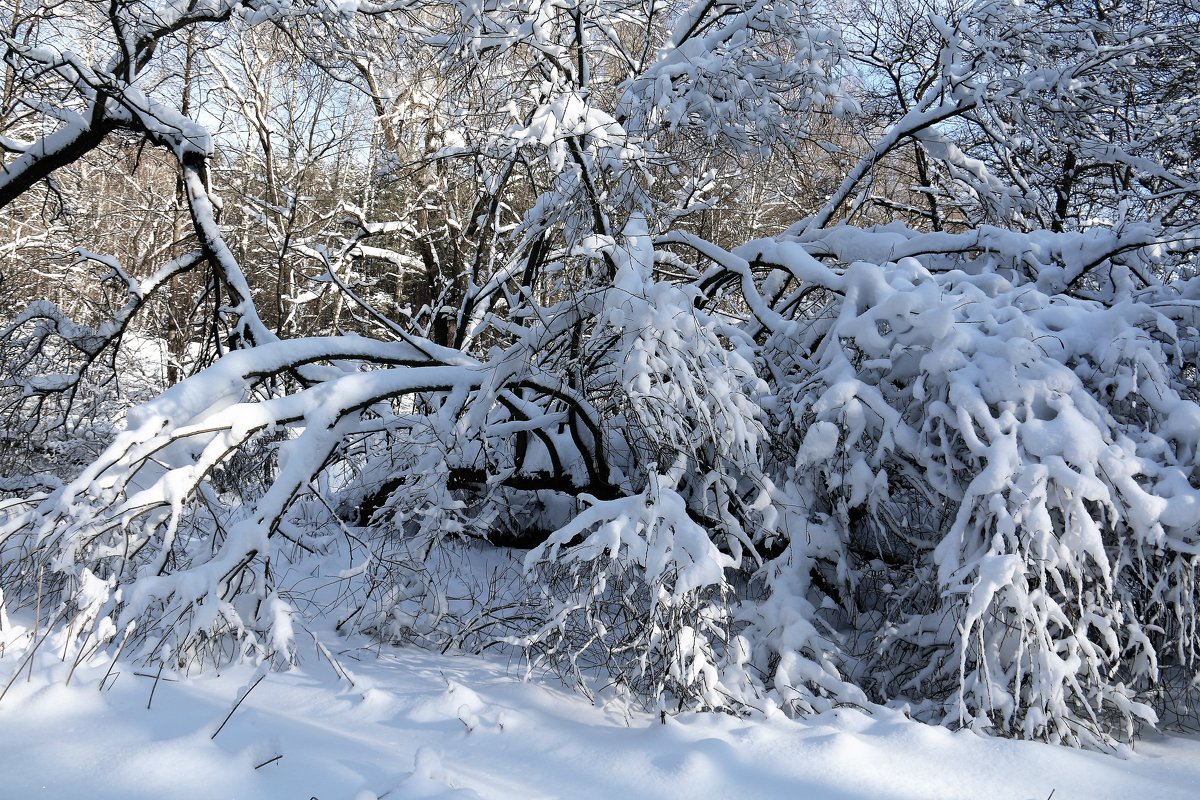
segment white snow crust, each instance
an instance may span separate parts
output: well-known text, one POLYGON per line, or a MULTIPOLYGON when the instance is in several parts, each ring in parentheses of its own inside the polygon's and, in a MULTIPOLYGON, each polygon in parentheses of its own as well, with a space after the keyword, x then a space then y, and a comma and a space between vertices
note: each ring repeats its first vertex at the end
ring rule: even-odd
MULTIPOLYGON (((839 708, 797 721, 778 713, 750 720, 723 714, 684 714, 661 719, 600 695, 595 704, 548 681, 514 679, 503 662, 470 656, 442 656, 412 649, 375 651, 325 639, 326 658, 306 635, 300 666, 282 674, 241 666, 201 678, 138 671, 132 664, 119 662, 98 692, 110 663, 81 664, 66 686, 71 667, 50 650, 41 651, 29 682, 23 670, 0 702, 0 797, 127 799, 300 798, 372 800, 376 798, 804 798, 811 800, 985 798, 1101 800, 1105 798, 1192 798, 1200 775, 1200 738, 1151 735, 1122 757, 1036 743, 992 738, 911 721, 899 710, 839 708), (245 699, 220 726, 242 695, 245 699)), ((0 681, 16 675, 18 661, 12 648, 0 662, 0 681)))

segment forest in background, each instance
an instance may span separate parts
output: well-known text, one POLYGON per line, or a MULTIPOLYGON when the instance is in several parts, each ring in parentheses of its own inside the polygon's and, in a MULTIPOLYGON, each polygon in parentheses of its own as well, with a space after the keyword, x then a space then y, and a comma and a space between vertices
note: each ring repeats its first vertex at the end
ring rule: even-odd
POLYGON ((1199 309, 1200 7, 1192 0, 1117 2, 495 0, 363 2, 10 0, 0 11, 5 50, 0 106, 0 414, 0 614, 34 614, 28 657, 51 635, 68 660, 123 656, 195 671, 243 659, 285 666, 311 625, 449 651, 509 648, 593 691, 605 685, 653 708, 806 714, 840 705, 893 704, 928 722, 1100 749, 1192 714, 1200 679, 1199 309))

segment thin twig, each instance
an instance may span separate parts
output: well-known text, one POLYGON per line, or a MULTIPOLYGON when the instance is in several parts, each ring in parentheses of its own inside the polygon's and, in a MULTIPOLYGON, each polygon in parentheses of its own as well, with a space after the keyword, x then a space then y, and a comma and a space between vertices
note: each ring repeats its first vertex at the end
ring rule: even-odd
POLYGON ((231 709, 221 724, 209 739, 215 739, 231 718, 241 704, 265 677, 265 674, 260 676, 254 682, 238 700, 231 709))
POLYGON ((147 711, 151 708, 152 701, 163 670, 163 664, 160 662, 158 673, 155 677, 155 680, 152 686, 147 705, 147 711))
MULTIPOLYGON (((37 641, 40 624, 40 611, 42 595, 43 575, 43 567, 39 564, 35 605, 35 622, 33 639, 37 641)), ((26 680, 27 684, 31 681, 32 675, 32 657, 29 661, 29 669, 26 680)), ((0 697, 4 696, 0 693, 0 697)))
POLYGON ((64 685, 69 686, 75 672, 80 663, 85 657, 91 655, 100 645, 99 640, 94 648, 87 650, 87 645, 91 638, 93 631, 89 629, 82 643, 69 671, 64 685))
POLYGON ((318 640, 312 632, 306 629, 313 641, 318 651, 328 662, 335 672, 338 677, 344 679, 349 683, 352 688, 356 685, 345 670, 336 660, 328 650, 325 645, 318 640))
POLYGON ((130 638, 135 627, 131 623, 127 628, 121 643, 113 657, 109 667, 99 685, 98 691, 103 692, 104 686, 108 679, 112 674, 118 660, 130 638))
POLYGON ((19 677, 27 662, 30 666, 28 671, 31 678, 32 670, 32 662, 37 650, 53 630, 54 625, 66 615, 64 610, 53 623, 48 626, 42 637, 33 644, 25 657, 25 661, 21 663, 16 671, 0 693, 0 699, 1 701, 18 677, 19 677))
POLYGON ((283 757, 282 753, 258 764, 253 768, 256 770, 268 765, 280 761, 283 757))

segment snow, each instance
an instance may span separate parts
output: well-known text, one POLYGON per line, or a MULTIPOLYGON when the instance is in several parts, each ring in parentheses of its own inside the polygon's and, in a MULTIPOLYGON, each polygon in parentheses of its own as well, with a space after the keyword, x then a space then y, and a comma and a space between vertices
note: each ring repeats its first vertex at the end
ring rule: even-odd
MULTIPOLYGON (((613 697, 593 704, 546 679, 522 682, 498 659, 398 649, 373 650, 326 638, 332 661, 319 654, 307 635, 300 666, 286 673, 264 673, 246 665, 201 678, 139 670, 122 661, 98 692, 109 663, 83 664, 65 686, 69 665, 52 652, 41 652, 30 681, 21 676, 0 702, 0 795, 17 798, 221 798, 506 798, 717 797, 852 800, 856 798, 1049 798, 1193 798, 1200 775, 1200 738, 1150 736, 1125 758, 1036 743, 996 739, 913 722, 896 710, 841 708, 796 721, 775 712, 753 720, 722 714, 689 713, 665 718, 625 708, 613 697)), ((0 661, 0 677, 7 682, 19 665, 11 648, 0 661)))

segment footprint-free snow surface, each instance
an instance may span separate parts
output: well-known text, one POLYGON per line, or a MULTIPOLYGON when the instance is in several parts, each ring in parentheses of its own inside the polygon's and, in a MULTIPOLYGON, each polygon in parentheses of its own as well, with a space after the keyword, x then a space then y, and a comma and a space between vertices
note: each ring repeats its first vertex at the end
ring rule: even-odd
MULTIPOLYGON (((30 676, 23 670, 0 702, 0 798, 172 798, 274 798, 371 800, 375 798, 787 798, 791 800, 873 798, 1055 798, 1195 798, 1200 784, 1200 739, 1152 736, 1123 757, 996 739, 913 723, 896 711, 843 709, 799 721, 779 715, 747 720, 719 714, 687 714, 666 718, 591 702, 546 681, 521 681, 500 661, 406 650, 342 652, 326 659, 313 650, 298 668, 279 674, 237 668, 195 679, 118 664, 100 691, 108 665, 80 666, 66 685, 70 664, 41 653, 30 676)), ((16 675, 17 658, 0 658, 0 682, 16 675)))

